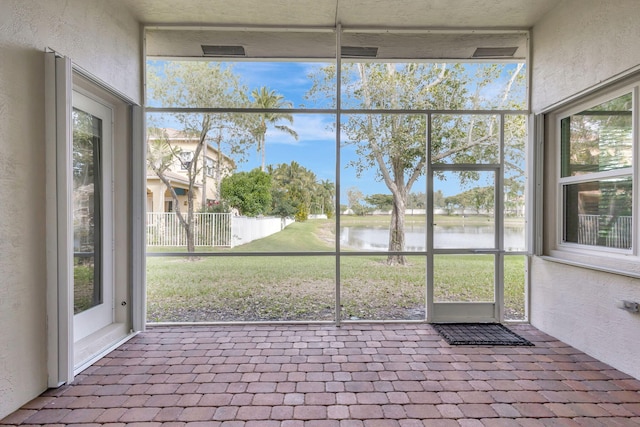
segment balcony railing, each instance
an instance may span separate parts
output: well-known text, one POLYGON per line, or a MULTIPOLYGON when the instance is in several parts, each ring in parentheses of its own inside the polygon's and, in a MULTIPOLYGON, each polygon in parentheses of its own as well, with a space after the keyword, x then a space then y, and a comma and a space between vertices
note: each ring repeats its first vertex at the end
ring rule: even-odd
POLYGON ((578 217, 579 224, 578 233, 578 243, 586 245, 602 246, 614 248, 628 249, 632 247, 632 216, 621 216, 615 217, 608 215, 590 215, 580 214, 578 217), (606 227, 602 226, 606 223, 606 227))

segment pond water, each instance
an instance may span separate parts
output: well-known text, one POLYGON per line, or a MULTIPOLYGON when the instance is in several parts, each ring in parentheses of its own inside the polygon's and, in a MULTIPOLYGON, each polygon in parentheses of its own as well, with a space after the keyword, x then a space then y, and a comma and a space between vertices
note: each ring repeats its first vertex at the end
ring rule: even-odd
MULTIPOLYGON (((495 248, 494 225, 453 225, 451 226, 434 226, 434 247, 438 249, 457 249, 461 248, 484 249, 495 248)), ((384 251, 388 250, 389 229, 384 227, 341 226, 341 242, 342 247, 351 249, 373 251, 384 251)), ((406 225, 405 232, 405 251, 426 251, 426 225, 406 225)), ((515 226, 513 227, 505 227, 504 238, 504 246, 506 251, 525 251, 525 231, 524 226, 515 226)))

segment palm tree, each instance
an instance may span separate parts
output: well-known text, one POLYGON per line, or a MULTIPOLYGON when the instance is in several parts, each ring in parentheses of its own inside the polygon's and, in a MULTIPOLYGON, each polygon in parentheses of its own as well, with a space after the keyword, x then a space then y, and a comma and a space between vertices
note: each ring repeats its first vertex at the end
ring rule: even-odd
POLYGON ((326 214, 330 219, 334 212, 335 184, 327 179, 325 179, 319 183, 317 192, 319 196, 321 205, 321 213, 326 214))
MULTIPOLYGON (((259 114, 259 122, 253 132, 257 142, 257 148, 262 154, 261 170, 265 172, 266 150, 265 140, 267 130, 269 125, 273 125, 273 127, 292 136, 297 140, 299 135, 291 128, 286 125, 277 124, 283 120, 287 121, 293 125, 293 117, 291 114, 278 112, 263 112, 259 114)), ((292 102, 284 100, 284 96, 279 94, 274 90, 270 90, 264 86, 258 89, 255 89, 250 93, 254 100, 254 107, 264 109, 275 109, 292 108, 292 102)))

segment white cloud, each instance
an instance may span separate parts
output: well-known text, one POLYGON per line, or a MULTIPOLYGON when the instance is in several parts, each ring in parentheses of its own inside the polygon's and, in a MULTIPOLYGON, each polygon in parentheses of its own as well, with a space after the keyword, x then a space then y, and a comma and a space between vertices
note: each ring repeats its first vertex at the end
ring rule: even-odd
POLYGON ((331 142, 335 141, 335 130, 331 129, 334 121, 334 115, 313 115, 299 114, 294 116, 294 124, 289 126, 285 120, 279 124, 286 124, 298 133, 298 141, 292 136, 272 127, 268 129, 266 136, 266 144, 304 145, 305 143, 323 141, 331 142))

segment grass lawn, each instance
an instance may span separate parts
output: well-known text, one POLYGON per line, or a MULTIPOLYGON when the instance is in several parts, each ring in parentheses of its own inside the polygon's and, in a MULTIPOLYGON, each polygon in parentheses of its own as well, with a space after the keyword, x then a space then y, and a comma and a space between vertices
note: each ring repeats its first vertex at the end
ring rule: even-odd
MULTIPOLYGON (((333 320, 335 316, 335 279, 336 263, 334 255, 286 256, 285 257, 243 256, 203 257, 192 259, 177 257, 147 257, 148 322, 175 321, 333 320)), ((385 263, 386 257, 374 254, 365 256, 341 256, 340 265, 342 319, 424 319, 426 260, 419 256, 408 257, 409 266, 390 266, 385 263)), ((436 299, 441 301, 470 300, 492 300, 492 268, 487 269, 489 257, 491 266, 494 258, 480 255, 464 256, 441 256, 437 258, 436 299)), ((328 236, 333 221, 314 220, 301 223, 294 223, 280 233, 231 249, 217 249, 227 253, 288 251, 315 252, 331 251, 335 249, 328 236)), ((524 311, 524 256, 512 256, 505 259, 505 301, 508 318, 522 318, 524 311)))
POLYGON ((94 296, 94 265, 80 265, 76 262, 74 266, 74 314, 87 310, 95 305, 93 300, 94 296))

